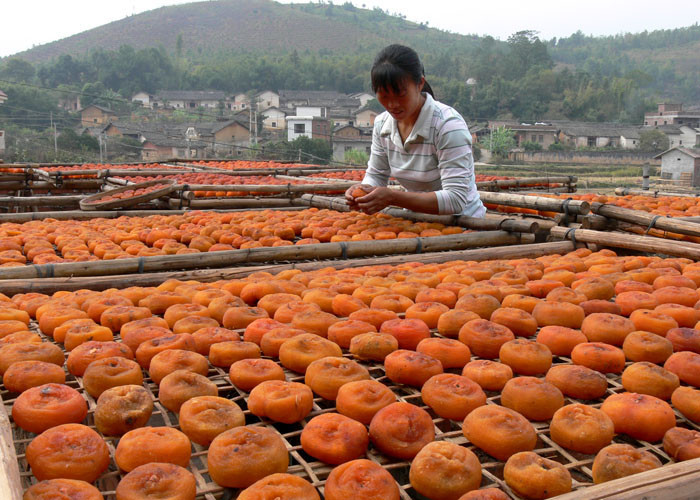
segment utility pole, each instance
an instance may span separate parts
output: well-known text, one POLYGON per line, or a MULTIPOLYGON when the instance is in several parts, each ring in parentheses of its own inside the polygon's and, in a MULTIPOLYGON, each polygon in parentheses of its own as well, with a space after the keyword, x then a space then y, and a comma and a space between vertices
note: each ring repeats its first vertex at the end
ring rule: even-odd
POLYGON ((103 163, 103 140, 102 134, 99 134, 98 136, 99 148, 100 159, 100 163, 103 163))
POLYGON ((56 125, 53 121, 52 116, 52 110, 50 114, 51 126, 52 127, 54 134, 54 151, 56 155, 57 153, 57 136, 56 125))
POLYGON ((259 101, 257 97, 255 97, 254 122, 254 143, 256 146, 258 142, 257 133, 257 117, 259 101))

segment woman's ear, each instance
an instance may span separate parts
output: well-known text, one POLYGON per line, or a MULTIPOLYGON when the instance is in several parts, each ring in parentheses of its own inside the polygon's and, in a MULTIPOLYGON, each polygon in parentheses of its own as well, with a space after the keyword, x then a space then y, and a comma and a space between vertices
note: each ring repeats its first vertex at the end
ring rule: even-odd
POLYGON ((420 81, 418 85, 419 91, 423 91, 426 80, 424 76, 421 76, 421 77, 420 81))

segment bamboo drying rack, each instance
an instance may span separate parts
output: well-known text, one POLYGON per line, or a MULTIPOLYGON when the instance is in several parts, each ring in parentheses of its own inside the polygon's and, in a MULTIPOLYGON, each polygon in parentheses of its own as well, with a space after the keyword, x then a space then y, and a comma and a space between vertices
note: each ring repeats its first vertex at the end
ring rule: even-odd
MULTIPOLYGON (((664 464, 661 468, 598 485, 592 485, 592 455, 585 455, 562 448, 550 438, 548 422, 535 422, 534 426, 538 437, 534 452, 563 464, 571 473, 573 492, 559 497, 563 500, 644 499, 672 500, 684 498, 693 498, 700 480, 700 459, 674 464, 660 445, 636 440, 624 435, 616 435, 613 442, 631 444, 656 456, 664 464)), ((280 434, 290 455, 289 473, 303 477, 322 492, 325 481, 332 468, 305 453, 300 444, 300 434, 305 424, 316 415, 335 411, 334 402, 315 397, 311 414, 299 423, 288 425, 280 424, 253 416, 247 408, 248 394, 232 386, 226 369, 210 366, 207 377, 217 385, 220 395, 237 403, 244 411, 247 425, 259 425, 273 429, 280 434)), ((397 384, 387 379, 383 365, 376 363, 361 363, 369 370, 371 378, 388 386, 399 400, 417 405, 428 411, 433 420, 436 440, 444 440, 467 446, 477 455, 482 467, 482 487, 498 487, 514 499, 520 499, 503 480, 503 462, 497 461, 469 443, 463 436, 460 423, 441 418, 423 403, 418 389, 397 384)), ((20 500, 23 492, 33 481, 24 453, 33 436, 16 427, 8 418, 15 398, 2 387, 0 393, 4 406, 0 414, 0 472, 0 493, 3 499, 20 500)), ((220 500, 236 493, 216 485, 206 473, 206 449, 193 443, 193 452, 188 469, 195 475, 198 500, 220 500)), ((371 446, 366 457, 390 472, 398 484, 402 500, 421 498, 412 488, 408 476, 410 463, 384 456, 371 446)), ((107 500, 114 500, 116 485, 123 474, 119 472, 114 459, 117 438, 105 437, 110 455, 110 466, 96 483, 107 500)), ((154 402, 154 412, 148 425, 178 427, 177 416, 163 407, 158 400, 158 388, 148 377, 144 377, 144 386, 150 393, 154 402)), ((81 378, 68 374, 66 383, 83 394, 88 404, 87 425, 94 429, 95 400, 85 392, 81 378)), ((605 397, 623 391, 619 375, 607 374, 608 387, 605 397)), ((679 425, 698 430, 700 426, 691 422, 674 410, 679 425)), ((500 394, 487 392, 487 404, 500 404, 500 394)), ((283 368, 288 381, 303 381, 303 376, 289 371, 283 368)), ((554 365, 569 364, 570 358, 554 356, 554 365)), ((603 398, 595 401, 582 401, 590 406, 599 407, 603 398)), ((565 396, 565 404, 583 402, 565 396)), ((449 261, 451 257, 444 256, 442 262, 449 261)), ((343 356, 350 357, 346 350, 343 356)))
MULTIPOLYGON (((375 265, 395 265, 406 261, 406 255, 396 256, 309 262, 259 265, 213 269, 200 269, 184 271, 102 276, 55 278, 16 279, 0 280, 0 292, 9 295, 20 293, 34 292, 52 294, 58 291, 73 291, 84 288, 102 290, 115 287, 140 286, 155 286, 169 279, 188 280, 197 280, 203 282, 209 282, 221 279, 234 279, 243 277, 253 272, 260 271, 275 273, 290 269, 298 269, 304 271, 319 269, 332 265, 337 269, 375 265)), ((412 261, 427 263, 437 263, 452 260, 474 260, 479 261, 497 259, 533 258, 556 253, 561 254, 573 251, 576 247, 571 240, 545 243, 534 243, 454 251, 425 253, 410 256, 412 261)))
POLYGON ((504 231, 485 231, 442 236, 384 240, 334 242, 304 245, 297 245, 277 247, 264 247, 192 254, 128 258, 105 261, 95 261, 32 265, 0 269, 0 280, 52 277, 98 276, 168 270, 196 269, 208 267, 222 267, 253 262, 294 261, 342 258, 362 258, 379 255, 408 254, 504 245, 534 242, 534 235, 521 233, 511 233, 504 231))

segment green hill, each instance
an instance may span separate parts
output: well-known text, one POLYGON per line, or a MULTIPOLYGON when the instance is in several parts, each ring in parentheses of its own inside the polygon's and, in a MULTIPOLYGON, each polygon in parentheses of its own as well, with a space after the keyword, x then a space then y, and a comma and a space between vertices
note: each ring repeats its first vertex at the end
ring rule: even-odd
POLYGON ((115 50, 126 43, 136 49, 162 46, 171 54, 175 55, 180 37, 183 55, 197 56, 205 60, 223 53, 240 52, 269 53, 299 51, 350 53, 365 50, 373 52, 379 47, 396 42, 410 44, 418 50, 441 48, 445 50, 466 50, 474 47, 478 37, 453 34, 390 15, 379 9, 370 10, 357 8, 348 3, 341 5, 319 4, 281 4, 268 0, 221 0, 216 2, 199 2, 160 8, 132 16, 53 42, 13 55, 35 64, 46 62, 64 54, 80 57, 96 49, 115 50))

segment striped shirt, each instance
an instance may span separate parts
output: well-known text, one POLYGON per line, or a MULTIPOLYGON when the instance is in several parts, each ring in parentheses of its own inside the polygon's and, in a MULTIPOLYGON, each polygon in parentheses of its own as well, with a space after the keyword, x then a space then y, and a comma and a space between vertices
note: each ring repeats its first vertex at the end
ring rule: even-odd
POLYGON ((387 186, 389 177, 393 176, 407 191, 436 193, 440 214, 460 214, 483 218, 486 210, 480 199, 476 188, 471 135, 464 120, 456 110, 433 99, 431 95, 424 93, 426 98, 413 129, 404 143, 401 138, 396 120, 386 111, 376 117, 373 130, 371 153, 363 183, 374 186, 387 186))

